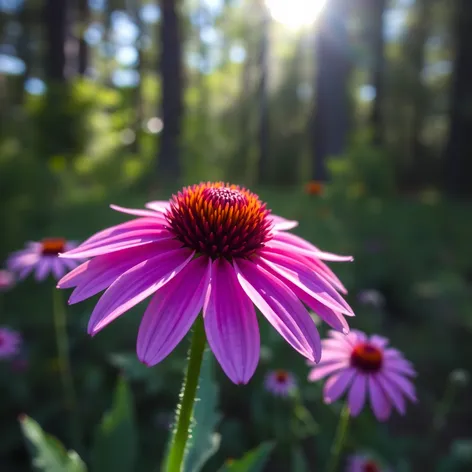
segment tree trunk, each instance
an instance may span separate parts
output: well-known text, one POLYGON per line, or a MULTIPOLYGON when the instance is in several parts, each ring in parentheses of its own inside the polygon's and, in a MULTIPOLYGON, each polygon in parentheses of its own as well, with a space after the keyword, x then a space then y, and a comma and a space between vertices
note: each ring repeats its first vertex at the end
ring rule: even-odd
POLYGON ((258 171, 258 184, 267 184, 270 180, 269 169, 270 165, 269 158, 269 121, 268 98, 267 82, 268 74, 268 58, 269 36, 269 30, 270 20, 266 5, 261 4, 260 8, 261 14, 260 43, 258 71, 259 69, 259 85, 258 89, 260 114, 259 119, 259 128, 258 132, 259 148, 258 171))
POLYGON ((470 85, 472 80, 472 23, 472 2, 468 0, 457 0, 458 7, 454 30, 456 34, 456 54, 453 72, 450 120, 450 131, 445 156, 445 184, 447 193, 452 196, 461 197, 470 197, 472 193, 472 142, 471 138, 472 130, 472 90, 470 85))
POLYGON ((386 0, 372 0, 369 9, 371 17, 371 42, 373 50, 372 84, 376 92, 371 112, 370 121, 373 133, 373 144, 378 145, 383 144, 384 134, 383 105, 385 86, 385 50, 384 27, 383 16, 386 5, 386 0))
POLYGON ((19 85, 19 91, 18 102, 21 106, 24 102, 25 94, 25 86, 26 82, 31 75, 32 61, 31 35, 31 30, 33 26, 34 12, 31 6, 25 1, 19 14, 19 20, 22 27, 22 33, 19 38, 18 49, 19 58, 24 62, 25 68, 24 72, 21 77, 19 85))
POLYGON ((66 41, 66 28, 67 8, 68 0, 46 0, 44 8, 44 20, 46 40, 45 73, 47 80, 56 83, 64 83, 66 80, 65 70, 66 62, 65 45, 66 41))
POLYGON ((142 124, 144 117, 142 94, 142 90, 144 67, 144 61, 143 40, 145 33, 145 24, 141 19, 140 12, 142 4, 141 0, 132 0, 127 2, 127 6, 130 11, 134 21, 138 28, 139 32, 136 42, 136 47, 138 54, 136 69, 139 77, 139 81, 136 85, 133 95, 133 101, 132 105, 135 113, 134 117, 133 130, 135 134, 135 138, 130 145, 130 151, 138 155, 140 151, 140 139, 142 124))
POLYGON ((89 21, 90 17, 89 5, 88 0, 78 0, 78 4, 79 28, 79 39, 78 62, 78 74, 82 76, 86 75, 87 70, 89 61, 89 54, 88 47, 87 43, 85 39, 85 32, 88 26, 89 21))
POLYGON ((409 184, 415 187, 423 184, 431 180, 431 172, 425 172, 425 166, 428 166, 430 170, 437 173, 437 166, 431 166, 431 158, 422 142, 421 138, 428 97, 426 88, 423 82, 423 71, 425 63, 425 46, 429 31, 431 12, 431 0, 417 0, 414 9, 413 16, 413 21, 405 42, 405 52, 409 57, 409 61, 411 69, 411 79, 412 85, 411 92, 412 112, 409 138, 410 144, 410 152, 407 172, 409 184))
POLYGON ((161 183, 179 179, 181 172, 179 157, 182 111, 183 107, 182 98, 183 81, 181 43, 181 38, 176 0, 160 0, 162 18, 160 34, 161 38, 161 46, 160 69, 162 84, 162 117, 164 126, 160 138, 160 143, 157 166, 158 178, 161 183))
POLYGON ((319 181, 327 181, 326 158, 343 154, 346 147, 349 128, 349 111, 348 86, 351 66, 348 47, 349 47, 344 10, 344 2, 340 0, 332 0, 326 6, 318 21, 315 37, 315 47, 317 58, 315 85, 316 94, 313 121, 312 144, 314 164, 312 170, 312 179, 319 181))

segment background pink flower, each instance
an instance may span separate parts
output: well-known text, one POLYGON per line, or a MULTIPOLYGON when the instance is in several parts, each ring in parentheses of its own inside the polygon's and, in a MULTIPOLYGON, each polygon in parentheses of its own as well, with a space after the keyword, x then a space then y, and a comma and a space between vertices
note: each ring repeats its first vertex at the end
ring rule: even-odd
POLYGON ((20 351, 22 339, 19 333, 6 327, 0 327, 0 359, 9 359, 16 356, 20 351))
POLYGON ((380 466, 379 462, 368 456, 359 454, 358 455, 354 455, 349 458, 346 470, 346 472, 388 472, 388 469, 380 466))
POLYGON ((36 281, 42 281, 50 274, 58 280, 66 273, 78 265, 80 261, 58 258, 59 254, 73 249, 78 244, 61 238, 48 238, 38 242, 31 242, 27 243, 25 249, 20 250, 11 254, 7 262, 8 268, 17 274, 20 280, 26 278, 30 273, 34 271, 36 281))
POLYGON ((287 397, 296 387, 296 383, 294 375, 288 371, 282 369, 278 369, 267 373, 264 383, 266 390, 276 396, 287 397))
POLYGON ((380 420, 386 420, 390 415, 393 406, 401 415, 405 413, 406 409, 405 398, 415 402, 416 398, 415 390, 410 378, 416 375, 411 363, 405 359, 401 352, 392 348, 388 348, 388 340, 378 335, 368 336, 362 332, 356 330, 345 336, 334 331, 329 332, 330 337, 322 342, 323 346, 323 354, 321 362, 313 368, 308 377, 310 381, 316 381, 329 376, 324 388, 324 401, 328 403, 338 400, 348 390, 348 404, 351 415, 355 416, 359 414, 364 406, 368 397, 375 416, 380 420))
POLYGON ((0 270, 0 292, 3 292, 8 290, 12 288, 15 284, 15 278, 14 273, 8 270, 0 270))
POLYGON ((88 330, 93 335, 147 297, 154 296, 144 314, 138 334, 137 349, 139 359, 148 365, 154 365, 166 357, 188 332, 202 309, 207 340, 213 352, 226 374, 236 383, 247 383, 254 373, 259 359, 260 339, 255 306, 294 349, 311 361, 320 361, 321 345, 318 331, 304 304, 308 306, 334 328, 347 332, 348 328, 344 315, 354 314, 339 292, 346 292, 342 284, 322 260, 344 261, 353 259, 324 252, 299 237, 285 232, 298 224, 271 214, 256 195, 245 189, 221 183, 205 183, 185 188, 168 202, 159 201, 148 203, 146 209, 128 209, 112 206, 115 210, 137 216, 134 220, 104 230, 91 237, 80 246, 61 256, 68 258, 93 258, 74 270, 59 282, 58 288, 75 287, 69 303, 76 303, 107 289, 98 302, 90 318, 88 330))

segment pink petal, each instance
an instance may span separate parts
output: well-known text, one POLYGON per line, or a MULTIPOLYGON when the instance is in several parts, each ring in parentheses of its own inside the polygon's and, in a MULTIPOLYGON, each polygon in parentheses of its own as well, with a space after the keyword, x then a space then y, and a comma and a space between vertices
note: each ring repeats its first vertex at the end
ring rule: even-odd
POLYGON ((271 324, 292 347, 311 361, 319 361, 321 356, 321 342, 315 324, 307 311, 295 295, 280 280, 256 263, 239 259, 233 262, 239 282, 245 292, 271 324))
MULTIPOLYGON (((316 267, 317 272, 321 273, 325 278, 327 280, 338 290, 343 294, 347 294, 348 292, 345 286, 329 267, 325 263, 318 259, 314 258, 309 259, 310 263, 316 267)), ((299 256, 302 257, 304 256, 299 256)))
POLYGON ((368 375, 368 384, 370 399, 371 406, 374 413, 378 420, 383 421, 387 420, 391 414, 391 410, 392 406, 389 400, 383 391, 374 375, 368 375))
POLYGON ((334 339, 327 338, 322 341, 322 347, 324 352, 328 349, 339 352, 342 352, 346 354, 346 355, 350 355, 352 351, 352 348, 350 344, 334 339))
POLYGON ((130 269, 119 277, 113 283, 102 296, 96 305, 89 321, 88 332, 93 335, 119 316, 161 288, 183 269, 193 257, 194 252, 186 249, 177 249, 144 261, 130 269))
POLYGON ((334 329, 343 332, 344 334, 348 334, 350 329, 348 324, 342 313, 332 310, 321 303, 314 298, 309 296, 295 285, 288 282, 287 284, 303 303, 304 303, 317 315, 334 329))
POLYGON ((24 280, 35 268, 34 264, 30 266, 27 266, 20 270, 18 277, 18 280, 24 280))
POLYGON ((47 277, 51 270, 51 264, 49 259, 45 258, 41 258, 38 262, 36 266, 35 278, 38 282, 42 281, 47 277))
POLYGON ((311 370, 308 376, 308 380, 313 381, 311 382, 317 381, 327 376, 335 373, 342 369, 345 369, 349 364, 345 361, 338 361, 340 362, 325 364, 323 365, 319 364, 311 370))
POLYGON ((361 411, 365 403, 366 398, 367 384, 367 376, 361 373, 358 373, 355 378, 350 389, 348 396, 348 404, 350 412, 352 416, 357 416, 361 411))
POLYGON ((152 201, 145 204, 145 207, 155 211, 157 212, 161 212, 162 213, 166 211, 170 208, 170 204, 169 201, 152 201))
MULTIPOLYGON (((57 288, 64 289, 73 287, 77 286, 80 282, 80 280, 83 280, 91 261, 86 261, 86 262, 78 266, 70 272, 60 279, 57 285, 57 288)), ((66 259, 63 260, 69 262, 72 260, 66 259)))
POLYGON ((377 377, 381 387, 388 398, 395 407, 400 414, 404 415, 406 411, 406 407, 405 400, 401 392, 397 386, 391 382, 382 374, 377 377))
POLYGON ((137 341, 137 353, 140 360, 150 366, 157 364, 170 354, 191 328, 201 309, 209 286, 211 270, 211 261, 205 257, 198 257, 190 262, 168 283, 159 290, 154 296, 146 310, 140 325, 137 341))
POLYGON ((415 389, 412 383, 399 374, 392 371, 384 371, 383 374, 391 383, 399 388, 411 401, 416 402, 417 400, 416 396, 415 389))
POLYGON ((144 230, 160 230, 164 229, 164 219, 160 220, 155 217, 149 217, 145 218, 138 218, 110 227, 95 234, 82 243, 82 246, 94 242, 113 236, 125 234, 131 231, 144 230))
POLYGON ((72 294, 69 300, 69 304, 75 304, 100 292, 108 287, 119 277, 124 273, 133 267, 144 261, 166 253, 171 250, 179 249, 181 245, 178 241, 172 240, 166 240, 161 242, 151 243, 147 245, 130 248, 96 257, 87 266, 87 272, 77 277, 77 287, 72 294))
POLYGON ((239 285, 234 269, 229 262, 224 259, 218 259, 213 262, 209 294, 204 307, 204 321, 208 342, 215 356, 228 377, 236 384, 246 384, 254 374, 259 359, 260 345, 260 340, 258 324, 254 306, 239 285))
POLYGON ((382 336, 378 335, 372 335, 370 338, 370 342, 382 349, 386 347, 388 345, 389 341, 388 339, 382 336))
POLYGON ((348 346, 354 347, 357 341, 355 336, 354 331, 351 331, 349 335, 345 335, 340 333, 340 332, 332 330, 330 330, 328 334, 332 338, 339 342, 346 344, 348 346))
POLYGON ((368 341, 368 338, 366 334, 358 330, 354 329, 351 333, 351 337, 356 345, 359 341, 360 342, 364 343, 368 341))
POLYGON ((329 378, 325 385, 324 390, 324 399, 326 403, 331 403, 335 401, 340 398, 349 386, 356 373, 355 369, 349 368, 344 370, 337 374, 336 374, 329 378))
POLYGON ((60 279, 64 274, 66 270, 66 268, 62 260, 57 257, 53 259, 51 264, 52 268, 52 272, 54 276, 56 279, 60 279))
POLYGON ((276 231, 284 231, 292 229, 298 226, 298 221, 290 220, 284 218, 276 215, 270 215, 269 218, 273 221, 274 225, 273 229, 276 231))
POLYGON ((287 248, 266 247, 264 248, 264 252, 286 255, 293 259, 295 259, 302 264, 308 267, 315 272, 321 275, 331 284, 342 293, 346 294, 347 290, 340 280, 328 266, 319 259, 315 257, 309 257, 305 254, 301 254, 293 251, 287 251, 287 248))
POLYGON ((323 277, 287 255, 278 254, 261 251, 264 266, 267 266, 281 276, 294 284, 309 296, 335 311, 349 315, 353 315, 352 309, 339 294, 323 277))
POLYGON ((153 229, 151 230, 141 230, 133 231, 120 235, 114 236, 82 245, 73 250, 60 255, 60 257, 71 258, 86 258, 93 257, 130 248, 144 245, 160 241, 174 239, 174 236, 168 231, 160 229, 153 229))
POLYGON ((416 372, 412 366, 411 363, 405 360, 401 359, 395 360, 397 359, 386 358, 384 361, 385 369, 390 371, 394 371, 400 374, 411 376, 417 376, 416 372))
POLYGON ((121 207, 113 204, 109 206, 113 209, 113 210, 127 214, 143 217, 148 217, 157 218, 161 220, 165 221, 163 218, 161 213, 157 213, 156 211, 152 211, 143 209, 133 209, 121 207))
POLYGON ((322 353, 320 365, 329 362, 337 362, 342 360, 346 361, 351 358, 351 354, 350 353, 344 352, 337 350, 332 351, 334 350, 325 349, 324 345, 322 343, 322 353))
POLYGON ((18 251, 11 256, 10 257, 7 264, 9 269, 14 271, 23 269, 29 266, 35 266, 39 262, 40 258, 40 254, 29 249, 27 250, 18 251))
POLYGON ((398 350, 393 348, 388 348, 384 350, 384 354, 385 358, 394 359, 399 360, 397 359, 402 359, 404 358, 402 353, 398 350))
POLYGON ((61 262, 68 270, 72 270, 76 268, 81 262, 80 260, 77 260, 62 258, 60 260, 61 262))
POLYGON ((353 262, 353 256, 343 256, 321 251, 321 250, 304 239, 291 233, 280 232, 275 234, 273 241, 276 241, 281 244, 290 246, 292 251, 295 251, 298 247, 300 253, 308 254, 309 256, 318 258, 324 260, 335 262, 353 262))

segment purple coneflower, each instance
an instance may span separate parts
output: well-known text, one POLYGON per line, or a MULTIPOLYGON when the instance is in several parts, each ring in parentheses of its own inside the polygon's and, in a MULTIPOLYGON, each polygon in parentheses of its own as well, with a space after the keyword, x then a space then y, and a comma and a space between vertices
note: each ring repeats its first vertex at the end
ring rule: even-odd
POLYGON ((271 371, 266 375, 264 384, 267 391, 271 393, 275 396, 286 397, 296 388, 296 382, 294 377, 291 373, 287 371, 282 369, 271 371))
POLYGON ((316 381, 329 376, 324 388, 324 396, 325 402, 330 403, 341 397, 348 388, 348 407, 352 416, 357 416, 361 411, 366 401, 368 392, 371 406, 376 417, 382 421, 386 420, 390 415, 393 405, 401 415, 406 411, 405 396, 412 401, 416 401, 415 389, 409 378, 416 375, 411 363, 405 359, 401 352, 395 349, 387 347, 389 341, 385 338, 377 335, 369 337, 362 332, 356 330, 345 336, 334 331, 330 331, 330 338, 323 340, 323 354, 321 362, 315 366, 309 375, 309 380, 316 381))
POLYGON ((254 304, 292 347, 311 361, 320 361, 321 343, 317 330, 303 302, 334 328, 348 332, 348 326, 343 315, 353 315, 352 310, 338 292, 345 292, 345 288, 333 273, 321 260, 344 261, 353 259, 323 252, 303 239, 285 231, 296 227, 297 223, 271 214, 257 196, 246 189, 222 183, 202 183, 184 189, 168 201, 149 202, 146 209, 128 209, 112 206, 116 210, 140 217, 97 233, 77 248, 60 256, 68 258, 93 258, 78 267, 60 281, 58 288, 76 287, 69 301, 76 303, 107 289, 96 305, 89 322, 88 331, 93 335, 140 302, 154 295, 143 316, 137 339, 138 358, 148 365, 155 365, 167 356, 188 332, 202 308, 205 330, 209 345, 226 374, 234 383, 247 383, 254 373, 259 358, 260 337, 254 304))
POLYGON ((346 470, 346 472, 387 472, 387 469, 381 467, 379 463, 368 456, 359 454, 358 455, 354 455, 349 458, 346 470))
POLYGON ((14 275, 11 271, 5 270, 0 270, 0 292, 4 292, 12 288, 15 284, 15 279, 14 275))
POLYGON ((25 249, 17 251, 11 254, 7 262, 8 268, 12 271, 18 274, 18 278, 21 280, 25 278, 35 269, 35 278, 37 282, 42 281, 51 273, 58 280, 66 273, 70 270, 75 268, 79 263, 78 261, 65 259, 61 259, 57 256, 63 252, 68 251, 76 247, 75 243, 66 240, 62 238, 46 238, 39 242, 31 242, 27 243, 25 249))
POLYGON ((20 352, 21 344, 21 337, 19 333, 10 329, 6 327, 0 327, 0 359, 9 359, 16 356, 20 352))

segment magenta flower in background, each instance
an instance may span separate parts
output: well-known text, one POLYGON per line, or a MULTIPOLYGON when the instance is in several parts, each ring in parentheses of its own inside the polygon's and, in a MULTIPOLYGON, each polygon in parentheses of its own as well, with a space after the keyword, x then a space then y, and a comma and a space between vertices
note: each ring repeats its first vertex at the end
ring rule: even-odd
POLYGON ((15 278, 14 274, 10 271, 6 270, 0 270, 0 292, 4 292, 12 288, 15 284, 15 278))
POLYGON ((20 280, 25 279, 34 269, 36 281, 41 282, 50 274, 58 280, 70 270, 75 268, 80 262, 75 260, 61 259, 58 257, 59 253, 68 251, 76 247, 76 243, 60 238, 46 238, 39 242, 31 242, 27 243, 25 249, 17 251, 11 254, 7 261, 7 265, 9 269, 17 274, 20 280))
POLYGON ((0 327, 0 359, 10 359, 18 355, 20 351, 22 339, 19 333, 6 327, 0 327))
POLYGON ((330 337, 322 342, 323 348, 323 355, 321 361, 309 374, 309 380, 316 381, 329 376, 324 388, 324 401, 330 403, 340 398, 349 389, 347 402, 351 415, 356 416, 360 413, 366 402, 368 397, 373 411, 378 420, 384 421, 389 418, 393 406, 401 415, 406 412, 405 398, 415 402, 416 398, 415 390, 410 378, 416 375, 411 363, 405 359, 401 352, 395 349, 387 347, 389 341, 385 338, 377 335, 369 337, 362 332, 355 330, 345 336, 334 331, 330 331, 330 337))
POLYGON ((354 455, 349 458, 346 470, 346 472, 388 472, 388 469, 382 468, 378 462, 366 455, 358 454, 359 455, 354 455))
POLYGON ((298 224, 271 214, 257 196, 246 189, 222 183, 204 183, 185 188, 169 201, 157 201, 146 204, 147 209, 128 209, 112 206, 116 210, 139 217, 99 232, 76 248, 60 256, 66 258, 92 258, 59 281, 58 288, 76 287, 68 302, 76 303, 107 289, 98 302, 90 318, 88 330, 93 336, 118 317, 148 297, 153 296, 143 316, 137 339, 138 358, 149 366, 157 364, 169 354, 188 332, 202 309, 206 334, 210 347, 226 374, 234 383, 247 383, 256 369, 260 351, 260 337, 254 304, 292 347, 311 361, 320 361, 321 343, 317 330, 303 302, 334 328, 348 332, 345 316, 354 314, 339 292, 345 292, 345 288, 323 261, 349 261, 353 259, 324 252, 297 236, 285 232, 298 224))
POLYGON ((266 390, 275 396, 286 397, 293 391, 295 390, 297 386, 295 378, 292 373, 282 369, 271 371, 266 375, 264 383, 266 390))

